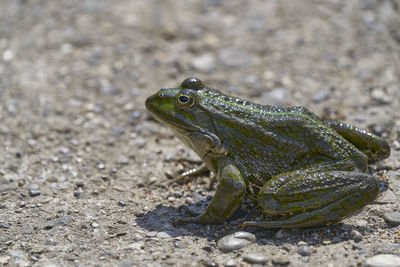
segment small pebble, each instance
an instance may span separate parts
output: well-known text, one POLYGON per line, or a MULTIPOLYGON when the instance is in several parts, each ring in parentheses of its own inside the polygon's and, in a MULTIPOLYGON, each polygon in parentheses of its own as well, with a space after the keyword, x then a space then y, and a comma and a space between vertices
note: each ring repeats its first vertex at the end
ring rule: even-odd
POLYGON ((192 197, 189 197, 185 198, 185 203, 189 205, 191 205, 195 204, 195 203, 192 197))
POLYGON ((363 237, 361 233, 356 230, 352 230, 350 233, 351 238, 356 242, 360 242, 361 241, 363 237))
POLYGON ((175 197, 178 198, 182 197, 183 195, 181 191, 175 191, 174 194, 175 197))
POLYGON ((99 224, 95 222, 93 222, 92 225, 94 228, 98 228, 99 226, 99 224))
POLYGON ((219 51, 218 57, 221 63, 226 66, 229 67, 240 68, 244 68, 250 64, 252 59, 250 55, 246 52, 235 48, 230 47, 223 49, 219 51))
POLYGON ((35 197, 40 195, 41 194, 40 190, 32 189, 29 190, 29 194, 31 197, 35 197))
POLYGON ((269 105, 277 106, 281 106, 285 104, 289 101, 290 97, 290 95, 287 89, 285 88, 276 88, 271 91, 263 93, 260 100, 262 104, 269 105))
POLYGON ((388 212, 390 213, 385 213, 383 217, 386 222, 387 223, 393 226, 395 226, 400 225, 400 212, 388 212))
POLYGON ((116 160, 115 163, 122 165, 128 165, 129 163, 129 159, 127 157, 123 155, 119 155, 116 160))
POLYGON ((99 164, 98 162, 97 168, 102 169, 106 168, 105 167, 104 163, 100 162, 99 164))
POLYGON ((45 231, 46 230, 49 230, 53 228, 54 227, 54 223, 53 222, 49 222, 48 224, 44 226, 45 231))
POLYGON ((263 255, 254 253, 249 253, 243 257, 243 260, 249 263, 260 264, 266 263, 268 260, 268 258, 263 255))
POLYGON ((157 233, 156 231, 151 231, 146 233, 146 237, 154 237, 158 234, 157 233))
POLYGON ((182 241, 178 240, 175 240, 174 243, 174 247, 181 249, 186 248, 186 244, 182 241))
POLYGON ((10 224, 6 222, 4 222, 0 224, 0 227, 3 228, 8 229, 10 226, 10 224))
POLYGON ((363 266, 368 267, 400 267, 400 257, 395 255, 387 254, 379 254, 381 255, 376 255, 370 258, 365 261, 363 266))
POLYGON ((126 259, 122 261, 118 264, 118 267, 131 267, 132 265, 132 263, 130 259, 126 259))
POLYGON ((118 201, 117 205, 123 207, 127 206, 127 203, 123 201, 118 201))
POLYGON ((318 91, 312 96, 312 101, 315 103, 320 103, 325 101, 329 99, 330 97, 330 91, 327 89, 322 89, 318 91))
POLYGON ((375 202, 375 203, 380 204, 397 203, 398 201, 398 199, 396 195, 389 189, 388 188, 375 202))
POLYGON ((74 192, 73 195, 74 197, 79 198, 80 198, 81 194, 80 192, 74 192))
POLYGON ((229 259, 225 264, 224 266, 229 267, 236 267, 237 266, 235 260, 233 259, 229 259))
POLYGON ((301 246, 308 245, 308 243, 304 241, 299 241, 297 244, 297 246, 301 246))
POLYGON ((224 237, 218 241, 218 247, 222 252, 227 253, 242 248, 251 244, 255 242, 256 240, 256 236, 248 232, 241 231, 230 235, 228 235, 224 237))
POLYGON ((60 218, 59 218, 54 221, 54 224, 57 225, 64 225, 64 226, 69 224, 71 222, 72 218, 68 216, 60 218))
POLYGON ((274 264, 282 265, 286 265, 290 263, 290 258, 289 260, 288 256, 284 255, 280 255, 275 257, 272 259, 272 261, 274 264))
POLYGON ((302 256, 310 256, 312 253, 310 246, 306 245, 301 245, 303 246, 298 247, 297 252, 299 254, 302 256))
POLYGON ((157 235, 158 238, 164 239, 171 238, 171 237, 168 233, 164 232, 158 232, 157 235))
POLYGON ((209 267, 217 267, 218 265, 215 261, 209 260, 205 261, 203 261, 203 265, 209 267))
POLYGON ((215 68, 215 61, 214 57, 210 54, 206 54, 196 57, 194 57, 191 62, 192 66, 197 70, 203 72, 208 73, 214 70, 215 68))

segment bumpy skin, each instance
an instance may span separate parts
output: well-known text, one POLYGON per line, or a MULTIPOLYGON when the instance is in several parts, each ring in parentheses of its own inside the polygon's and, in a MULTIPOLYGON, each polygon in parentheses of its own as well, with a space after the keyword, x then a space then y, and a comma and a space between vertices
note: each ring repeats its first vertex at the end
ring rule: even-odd
POLYGON ((146 107, 160 122, 171 128, 178 137, 199 155, 209 169, 217 175, 219 182, 216 192, 208 208, 198 216, 183 218, 184 222, 207 223, 220 223, 230 217, 237 209, 246 195, 255 199, 269 220, 258 222, 246 222, 242 225, 269 228, 288 228, 322 226, 334 223, 356 212, 374 200, 379 192, 379 184, 377 179, 367 173, 368 162, 374 162, 388 157, 390 153, 389 145, 381 138, 351 125, 321 119, 303 107, 284 108, 260 105, 238 98, 226 95, 215 89, 208 88, 197 78, 187 78, 179 88, 163 89, 146 100, 146 107))

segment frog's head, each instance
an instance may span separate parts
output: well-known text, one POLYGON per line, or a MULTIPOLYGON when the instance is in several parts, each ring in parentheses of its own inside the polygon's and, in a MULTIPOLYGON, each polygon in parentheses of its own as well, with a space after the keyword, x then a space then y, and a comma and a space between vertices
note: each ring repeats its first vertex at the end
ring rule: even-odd
POLYGON ((201 107, 201 98, 198 92, 206 89, 203 83, 198 78, 187 78, 182 83, 179 88, 175 88, 161 89, 155 94, 147 98, 145 103, 146 107, 154 116, 157 120, 174 130, 183 131, 194 131, 199 129, 206 130, 210 124, 210 120, 208 116, 201 107))

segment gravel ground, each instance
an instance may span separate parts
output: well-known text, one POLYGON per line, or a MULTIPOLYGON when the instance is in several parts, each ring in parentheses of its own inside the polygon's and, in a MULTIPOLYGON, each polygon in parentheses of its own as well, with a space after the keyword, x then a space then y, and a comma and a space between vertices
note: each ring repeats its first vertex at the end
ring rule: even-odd
POLYGON ((391 262, 399 265, 400 247, 400 211, 398 203, 400 192, 400 8, 397 0, 262 1, 166 0, 127 1, 87 0, 56 1, 48 0, 0 0, 0 266, 154 266, 163 265, 248 266, 254 264, 272 266, 385 266, 391 262), (363 127, 387 139, 392 149, 392 157, 371 167, 372 173, 389 181, 389 190, 360 213, 332 227, 315 229, 278 230, 240 229, 236 226, 254 213, 251 202, 246 202, 232 220, 221 225, 173 225, 174 219, 185 214, 178 207, 185 202, 199 209, 213 194, 207 174, 183 185, 171 184, 171 175, 198 165, 198 159, 166 128, 154 121, 144 106, 144 99, 162 87, 175 87, 187 76, 196 76, 212 87, 259 103, 286 106, 301 105, 326 118, 337 119, 363 127))

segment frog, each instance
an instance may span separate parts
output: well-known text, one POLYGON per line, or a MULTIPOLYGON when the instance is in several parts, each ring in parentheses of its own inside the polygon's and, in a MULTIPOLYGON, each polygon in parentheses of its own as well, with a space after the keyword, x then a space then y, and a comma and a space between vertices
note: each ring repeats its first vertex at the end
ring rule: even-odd
POLYGON ((217 89, 209 88, 198 78, 190 77, 174 88, 163 88, 146 99, 145 106, 155 119, 171 129, 174 134, 188 147, 194 151, 218 180, 215 192, 207 207, 198 213, 193 212, 179 220, 184 223, 218 224, 228 220, 238 209, 246 198, 253 199, 263 215, 263 219, 246 221, 241 224, 242 227, 278 228, 299 228, 320 227, 332 225, 360 211, 367 205, 373 202, 381 192, 381 179, 370 174, 367 166, 390 156, 390 146, 383 138, 346 123, 320 118, 303 106, 283 107, 258 104, 241 98, 225 94, 217 89))

